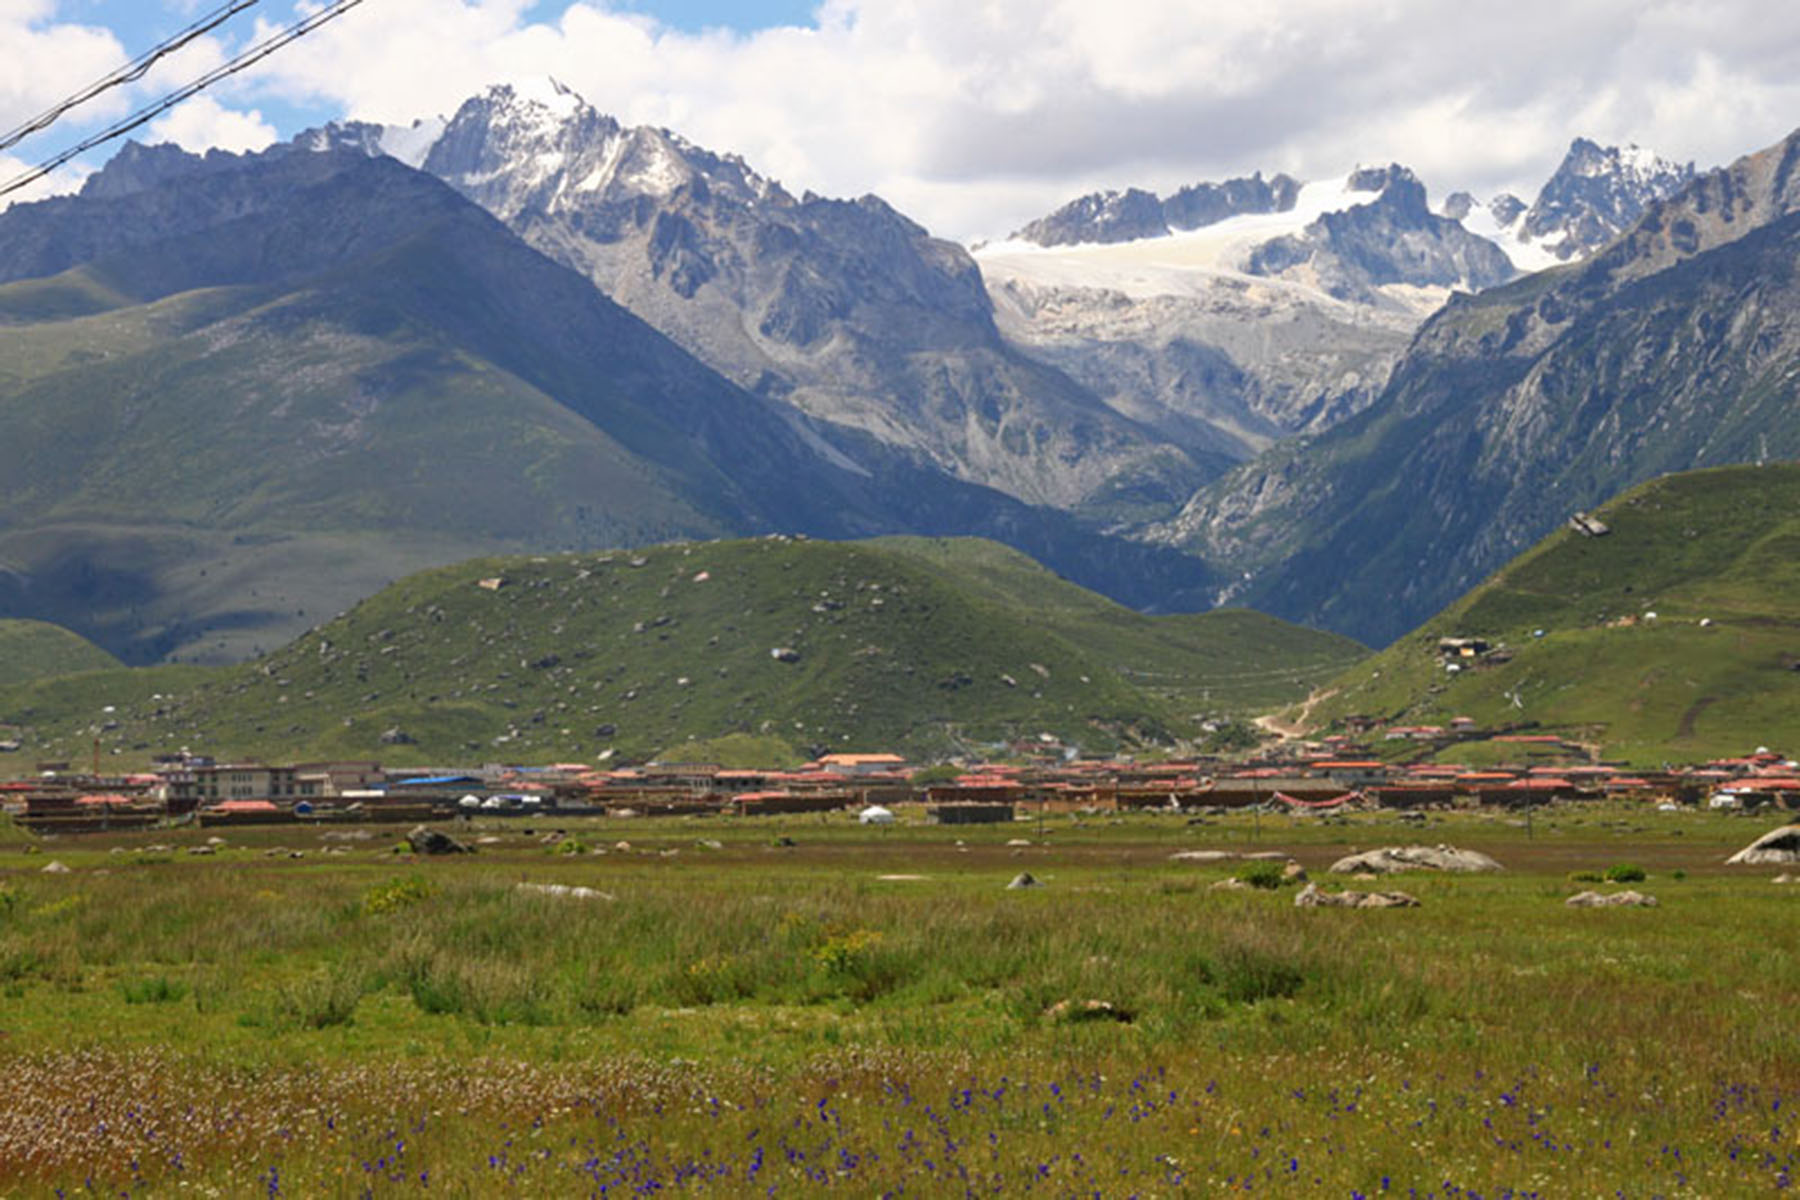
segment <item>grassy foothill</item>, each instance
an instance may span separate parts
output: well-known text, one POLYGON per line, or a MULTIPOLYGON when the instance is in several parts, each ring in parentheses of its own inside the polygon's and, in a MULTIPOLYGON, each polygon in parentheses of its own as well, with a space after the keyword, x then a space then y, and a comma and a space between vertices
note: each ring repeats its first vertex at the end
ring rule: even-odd
MULTIPOLYGON (((1311 722, 1327 723, 1358 713, 1407 724, 1447 724, 1453 716, 1468 715, 1486 727, 1525 723, 1591 744, 1608 758, 1649 765, 1742 753, 1747 747, 1792 745, 1800 734, 1800 464, 1772 464, 1696 471, 1664 477, 1626 493, 1597 511, 1610 532, 1597 538, 1561 528, 1404 639, 1342 673, 1308 711, 1311 722), (1448 673, 1437 651, 1441 637, 1480 637, 1508 649, 1509 662, 1448 673)), ((1468 758, 1466 745, 1451 757, 1468 758)))
POLYGON ((858 1195, 1177 1195, 1243 1191, 1315 1196, 1741 1195, 1787 1186, 1800 1153, 1793 1116, 1800 1063, 1788 1002, 1800 985, 1790 928, 1799 891, 1723 861, 1771 821, 1598 805, 1541 809, 1529 824, 1503 813, 1436 814, 1419 826, 1382 813, 1340 819, 1051 816, 999 827, 857 826, 849 817, 491 822, 455 829, 478 853, 423 861, 394 851, 401 830, 273 828, 128 834, 0 842, 0 1190, 24 1194, 449 1195, 798 1194, 830 1189, 858 1195), (1482 849, 1507 867, 1499 874, 1348 880, 1325 869, 1351 850, 1418 841, 1482 849), (1405 889, 1418 909, 1303 909, 1252 853, 1292 857, 1327 888, 1405 889), (1630 886, 1658 897, 1656 908, 1570 909, 1568 895, 1630 886), (1214 862, 1172 858, 1202 848, 1232 853, 1214 862), (1007 889, 1024 872, 1044 886, 1007 889))
POLYGON ((108 762, 127 766, 180 746, 225 757, 293 761, 378 758, 392 766, 490 761, 591 761, 609 751, 639 759, 663 753, 692 762, 719 738, 750 739, 781 763, 833 749, 875 746, 929 759, 1047 733, 1092 751, 1161 744, 1201 733, 1201 717, 1242 714, 1301 696, 1368 652, 1352 641, 1243 611, 1148 617, 1067 582, 1019 553, 980 539, 890 539, 848 543, 766 538, 657 546, 630 551, 476 559, 411 575, 288 645, 246 664, 208 669, 185 665, 89 672, 0 689, 0 722, 17 727, 29 752, 44 759, 87 754, 97 737, 108 762))

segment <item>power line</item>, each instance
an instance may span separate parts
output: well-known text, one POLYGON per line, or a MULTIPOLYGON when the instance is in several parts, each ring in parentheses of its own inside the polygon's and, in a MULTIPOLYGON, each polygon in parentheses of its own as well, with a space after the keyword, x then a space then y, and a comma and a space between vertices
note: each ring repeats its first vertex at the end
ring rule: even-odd
POLYGON ((255 5, 260 0, 232 0, 105 76, 4 135, 0 137, 0 151, 6 150, 32 134, 47 128, 69 111, 107 91, 142 78, 154 64, 215 28, 237 13, 255 5))
POLYGON ((335 0, 330 5, 292 25, 190 83, 49 159, 0 187, 0 198, 35 182, 85 152, 134 130, 223 79, 244 70, 360 4, 364 0, 335 0))

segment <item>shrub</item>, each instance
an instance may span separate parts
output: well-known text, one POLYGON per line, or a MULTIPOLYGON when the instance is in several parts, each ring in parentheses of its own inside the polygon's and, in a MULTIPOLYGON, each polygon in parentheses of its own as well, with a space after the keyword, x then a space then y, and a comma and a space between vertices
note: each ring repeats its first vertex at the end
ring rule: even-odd
POLYGON ((186 984, 171 980, 164 975, 151 978, 125 981, 120 984, 121 995, 127 1004, 157 1004, 177 1002, 185 998, 189 990, 186 984))
POLYGON ((1214 961, 1213 980, 1228 1001, 1235 1003, 1255 1003, 1262 1000, 1292 997, 1303 987, 1306 981, 1306 973, 1297 965, 1265 950, 1249 946, 1235 946, 1229 948, 1214 961))
POLYGON ((1278 890, 1285 882, 1284 865, 1271 861, 1258 861, 1247 866, 1236 876, 1240 881, 1252 887, 1267 890, 1278 890))
POLYGON ((1643 868, 1630 864, 1616 864, 1606 869, 1605 878, 1607 882, 1618 883, 1640 882, 1647 879, 1647 874, 1643 868))
POLYGON ((275 998, 275 1016, 279 1022, 314 1029, 350 1024, 363 993, 363 975, 349 967, 340 966, 332 969, 316 971, 281 987, 275 998))
POLYGON ((553 852, 560 855, 583 855, 589 853, 590 849, 588 845, 577 838, 569 837, 557 843, 553 852))
POLYGON ((640 989, 636 980, 627 973, 616 971, 594 972, 579 991, 575 999, 577 1009, 590 1018, 619 1017, 629 1015, 640 1003, 640 989))
POLYGON ((746 999, 758 993, 760 981, 759 964, 749 956, 732 954, 707 954, 668 972, 663 979, 663 991, 682 1007, 698 1007, 746 999))
POLYGON ((851 973, 883 939, 879 930, 857 929, 849 932, 829 936, 811 952, 814 960, 829 973, 851 973))
POLYGON ((544 1025, 552 1020, 548 983, 525 966, 496 959, 461 958, 442 955, 414 966, 407 988, 420 1011, 436 1015, 458 1014, 488 1025, 544 1025))
POLYGON ((372 887, 365 892, 362 902, 362 911, 367 915, 377 915, 402 909, 427 899, 433 892, 429 882, 420 876, 414 875, 372 887))

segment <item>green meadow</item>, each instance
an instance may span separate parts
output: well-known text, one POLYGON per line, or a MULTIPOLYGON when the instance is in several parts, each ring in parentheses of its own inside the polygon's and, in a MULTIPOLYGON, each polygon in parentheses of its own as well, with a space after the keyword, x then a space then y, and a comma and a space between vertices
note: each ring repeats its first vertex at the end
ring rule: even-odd
POLYGON ((454 829, 479 852, 430 860, 395 851, 402 830, 281 828, 176 831, 43 839, 0 829, 0 1190, 9 1194, 480 1195, 746 1194, 1168 1196, 1241 1191, 1311 1196, 1724 1196, 1787 1187, 1799 1152, 1800 1048, 1790 1007, 1800 976, 1791 930, 1800 887, 1771 883, 1779 868, 1727 868, 1722 860, 1774 823, 1764 819, 1590 805, 1516 814, 1359 815, 1349 818, 1035 816, 1004 827, 858 826, 848 817, 493 822, 454 829), (1417 842, 1479 848, 1506 866, 1499 874, 1350 881, 1325 869, 1350 850, 1417 842), (1253 853, 1294 859, 1327 888, 1405 889, 1418 909, 1297 909, 1296 885, 1220 890, 1234 876, 1273 882, 1253 853), (1638 867, 1657 908, 1576 909, 1563 902, 1610 869, 1638 867), (1208 848, 1236 857, 1195 863, 1171 855, 1208 848), (1007 889, 1024 872, 1044 886, 1007 889))

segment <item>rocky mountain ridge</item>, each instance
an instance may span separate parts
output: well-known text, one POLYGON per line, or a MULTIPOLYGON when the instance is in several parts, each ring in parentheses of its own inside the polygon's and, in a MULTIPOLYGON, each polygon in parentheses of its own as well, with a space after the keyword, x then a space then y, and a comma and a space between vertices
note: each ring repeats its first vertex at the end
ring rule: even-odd
MULTIPOLYGON (((1123 480, 1167 507, 1229 460, 1203 462, 1105 404, 1062 372, 1018 353, 1000 337, 980 272, 963 248, 933 237, 875 196, 848 201, 793 195, 734 156, 711 153, 665 130, 623 127, 565 89, 498 86, 462 104, 430 146, 420 165, 490 211, 541 252, 583 274, 601 290, 737 384, 834 428, 879 441, 965 480, 996 488, 1029 502, 1074 509, 1123 480)), ((386 144, 362 129, 304 134, 302 144, 359 139, 372 149, 386 144)))
POLYGON ((1249 177, 1185 186, 1165 199, 1140 189, 1089 193, 1014 232, 1009 239, 1045 247, 1091 243, 1107 244, 1195 230, 1237 216, 1292 211, 1299 194, 1299 182, 1282 173, 1265 180, 1259 172, 1249 177))
POLYGON ((1791 265, 1800 249, 1800 133, 1649 204, 1633 226, 1587 261, 1452 302, 1423 327, 1377 402, 1335 430, 1282 447, 1206 489, 1157 536, 1195 550, 1240 580, 1226 594, 1272 612, 1325 625, 1379 645, 1400 634, 1570 515, 1656 474, 1695 467, 1800 457, 1800 412, 1793 380, 1800 377, 1800 288, 1791 265))

